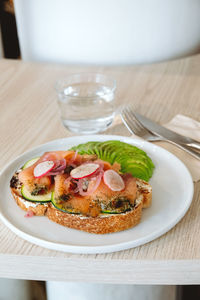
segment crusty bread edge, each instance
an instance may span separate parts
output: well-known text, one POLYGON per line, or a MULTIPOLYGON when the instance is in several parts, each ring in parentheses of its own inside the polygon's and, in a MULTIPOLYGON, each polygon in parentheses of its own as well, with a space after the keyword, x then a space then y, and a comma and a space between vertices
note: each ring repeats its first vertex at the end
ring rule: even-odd
POLYGON ((138 192, 138 196, 136 201, 137 205, 131 211, 124 213, 120 214, 104 215, 103 214, 99 217, 94 218, 90 217, 84 217, 79 215, 69 214, 58 210, 52 206, 48 208, 47 213, 47 217, 51 220, 59 224, 67 227, 85 231, 88 232, 98 234, 104 234, 109 233, 116 232, 128 229, 135 226, 140 222, 142 214, 142 209, 145 208, 150 207, 152 202, 152 188, 150 184, 140 179, 137 179, 138 192))
POLYGON ((48 208, 48 204, 39 204, 38 202, 37 206, 30 206, 36 204, 31 202, 32 201, 24 200, 21 196, 16 193, 15 189, 12 189, 11 187, 11 192, 18 206, 25 211, 31 211, 37 216, 44 216, 46 213, 48 208), (26 207, 25 202, 30 203, 30 204, 28 207, 26 207))
POLYGON ((143 208, 147 208, 151 206, 152 202, 152 189, 151 185, 147 182, 141 179, 136 179, 136 181, 139 193, 143 195, 143 208))
POLYGON ((50 220, 67 227, 92 233, 97 234, 101 234, 112 233, 128 229, 136 225, 140 222, 142 213, 142 208, 143 204, 141 200, 138 205, 130 211, 125 213, 120 214, 102 215, 94 218, 92 217, 85 217, 78 215, 70 214, 60 211, 53 207, 49 207, 47 211, 47 216, 50 220))

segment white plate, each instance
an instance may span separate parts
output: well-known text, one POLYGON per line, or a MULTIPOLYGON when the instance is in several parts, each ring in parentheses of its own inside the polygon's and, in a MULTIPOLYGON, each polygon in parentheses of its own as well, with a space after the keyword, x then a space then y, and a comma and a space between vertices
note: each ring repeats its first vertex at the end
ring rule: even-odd
POLYGON ((185 214, 191 203, 193 195, 193 184, 191 176, 184 164, 177 158, 167 151, 157 146, 144 141, 119 136, 99 135, 90 136, 72 137, 53 141, 35 148, 18 157, 4 168, 0 176, 0 216, 2 220, 11 230, 24 239, 35 244, 51 249, 75 253, 105 253, 127 249, 141 245, 153 240, 170 230, 185 214), (27 161, 32 158, 42 154, 46 151, 59 150, 65 150, 70 148, 75 145, 89 141, 103 141, 112 139, 120 140, 137 146, 145 151, 152 159, 155 165, 155 170, 153 176, 150 181, 153 189, 153 199, 151 207, 143 210, 141 223, 134 228, 121 232, 103 235, 99 235, 91 234, 73 229, 66 228, 51 221, 46 217, 42 217, 24 218, 25 212, 17 206, 11 195, 9 187, 9 182, 14 172, 27 161))

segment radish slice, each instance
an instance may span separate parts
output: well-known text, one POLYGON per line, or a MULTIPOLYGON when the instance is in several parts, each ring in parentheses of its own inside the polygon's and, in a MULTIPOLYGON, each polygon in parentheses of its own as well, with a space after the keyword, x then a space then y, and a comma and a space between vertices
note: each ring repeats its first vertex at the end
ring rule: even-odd
POLYGON ((42 162, 37 165, 35 166, 37 167, 35 167, 33 172, 35 177, 37 178, 41 177, 45 175, 53 169, 55 164, 53 161, 46 161, 42 162))
POLYGON ((104 172, 104 177, 103 175, 104 183, 113 191, 120 191, 124 189, 125 187, 125 186, 124 182, 122 178, 118 173, 113 170, 108 170, 104 172))
POLYGON ((74 169, 70 172, 71 177, 75 179, 81 179, 89 176, 95 173, 98 168, 99 170, 99 164, 89 163, 85 164, 83 164, 74 169))
POLYGON ((66 169, 66 160, 64 159, 60 159, 62 160, 55 160, 54 163, 55 163, 53 169, 45 175, 48 176, 55 176, 59 174, 63 174, 64 172, 65 167, 66 169))

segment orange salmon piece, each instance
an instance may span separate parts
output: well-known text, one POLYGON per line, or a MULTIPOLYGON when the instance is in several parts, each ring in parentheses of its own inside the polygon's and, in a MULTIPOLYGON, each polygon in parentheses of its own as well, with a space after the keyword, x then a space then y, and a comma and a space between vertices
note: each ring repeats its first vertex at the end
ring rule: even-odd
POLYGON ((70 189, 70 181, 65 182, 68 176, 69 175, 63 174, 59 175, 55 175, 55 186, 54 191, 55 199, 59 204, 62 203, 62 206, 66 209, 74 209, 75 212, 79 212, 85 215, 89 212, 91 200, 89 198, 80 196, 78 195, 74 195, 72 191, 70 189), (66 199, 65 201, 65 196, 67 196, 66 199))
MULTIPOLYGON (((125 189, 119 192, 113 191, 106 185, 102 179, 100 184, 98 188, 91 195, 85 196, 81 196, 72 192, 69 187, 70 185, 70 181, 65 181, 68 175, 57 175, 55 178, 55 199, 62 203, 63 207, 73 209, 74 211, 82 213, 84 215, 88 215, 95 217, 100 213, 101 209, 100 205, 98 203, 99 201, 104 203, 104 204, 108 203, 113 199, 121 198, 125 198, 129 199, 130 203, 134 204, 137 194, 137 188, 136 179, 131 176, 125 176, 123 179, 125 183, 125 189), (65 197, 62 195, 69 195, 69 198, 66 198, 66 200, 61 200, 65 197)), ((92 180, 89 184, 95 184, 92 180)))
POLYGON ((31 166, 23 170, 19 173, 19 179, 22 184, 24 184, 31 193, 35 191, 37 189, 43 189, 47 191, 51 190, 51 177, 49 176, 43 176, 39 178, 35 178, 33 172, 35 167, 40 163, 46 160, 60 160, 72 154, 75 151, 56 151, 52 152, 45 152, 40 158, 40 159, 31 166))
POLYGON ((93 198, 91 199, 98 199, 106 203, 110 201, 111 199, 121 197, 127 198, 132 203, 134 203, 135 200, 137 195, 137 187, 136 180, 134 177, 128 176, 124 178, 123 178, 125 185, 125 186, 124 190, 120 191, 112 191, 104 182, 102 178, 100 185, 96 190, 96 191, 91 194, 93 195, 89 196, 93 198))

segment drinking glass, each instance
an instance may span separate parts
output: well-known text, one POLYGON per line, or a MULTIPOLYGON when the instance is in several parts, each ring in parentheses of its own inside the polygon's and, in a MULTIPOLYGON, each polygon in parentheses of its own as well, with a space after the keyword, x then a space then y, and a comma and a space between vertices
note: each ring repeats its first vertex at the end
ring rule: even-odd
POLYGON ((72 132, 83 134, 92 134, 104 131, 111 125, 115 114, 115 99, 116 81, 102 74, 90 73, 81 73, 79 74, 74 74, 70 75, 64 79, 59 80, 56 84, 56 89, 58 97, 58 104, 62 121, 65 127, 72 132))

